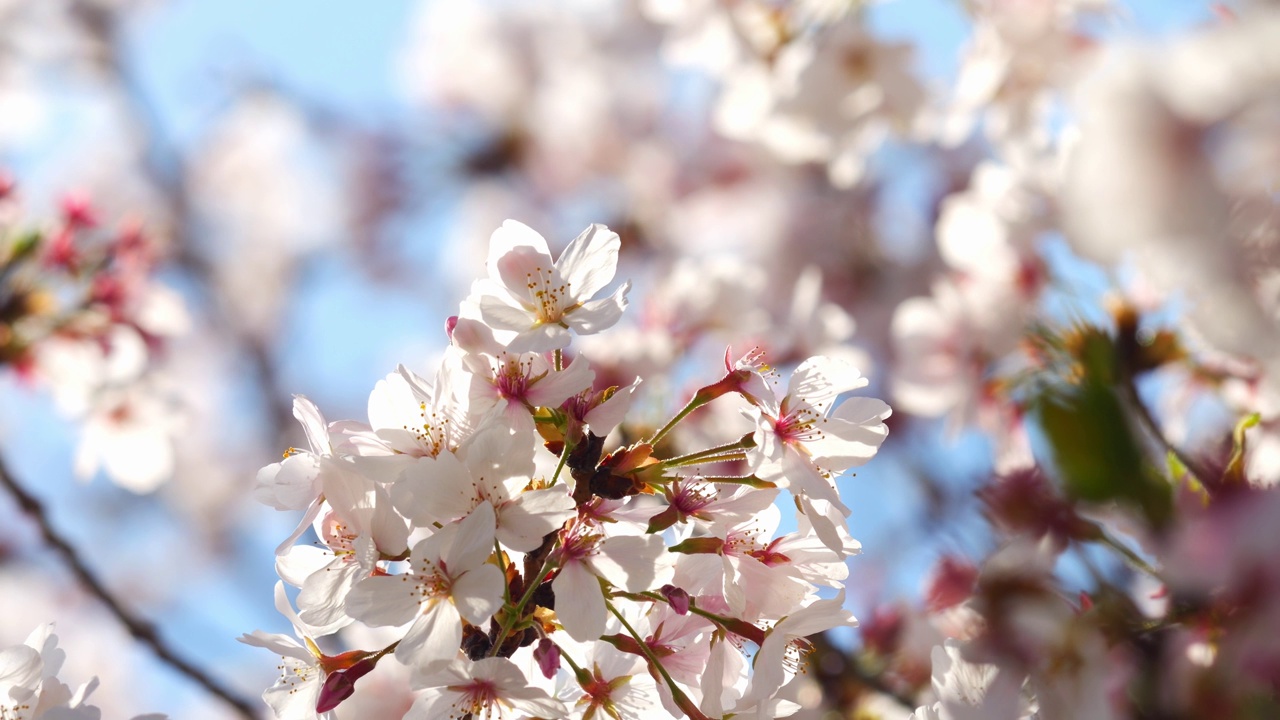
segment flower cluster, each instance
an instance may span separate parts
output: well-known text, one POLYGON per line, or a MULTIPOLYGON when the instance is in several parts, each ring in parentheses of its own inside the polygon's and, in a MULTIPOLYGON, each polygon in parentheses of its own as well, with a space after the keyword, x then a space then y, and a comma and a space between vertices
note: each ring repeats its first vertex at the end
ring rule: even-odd
MULTIPOLYGON (((99 683, 95 678, 73 690, 57 678, 66 656, 65 652, 57 647, 57 636, 53 634, 53 624, 37 627, 22 644, 0 649, 0 720, 97 720, 101 717, 100 710, 86 702, 99 683)), ((148 714, 136 717, 132 720, 165 720, 163 715, 148 714)))
POLYGON ((310 444, 260 471, 257 498, 281 510, 304 511, 303 521, 278 550, 277 608, 293 622, 298 639, 258 632, 241 639, 282 655, 281 677, 263 696, 281 719, 311 719, 340 705, 387 655, 407 667, 415 698, 406 717, 651 717, 785 716, 799 707, 783 690, 804 664, 810 634, 856 623, 843 605, 846 558, 860 549, 845 527, 849 509, 834 486, 834 477, 873 458, 887 434, 888 405, 876 399, 842 396, 869 383, 850 363, 818 355, 800 363, 781 392, 757 352, 727 363, 725 376, 701 389, 669 422, 656 430, 637 419, 640 378, 625 386, 599 387, 588 355, 573 348, 574 336, 595 334, 614 325, 627 306, 628 282, 602 296, 614 279, 621 239, 602 224, 588 227, 553 261, 544 238, 519 222, 507 221, 492 235, 487 271, 447 326, 452 343, 430 380, 402 367, 378 383, 369 397, 368 421, 329 421, 301 395, 293 406, 310 444), (695 410, 725 396, 737 397, 755 431, 699 450, 675 452, 669 433, 695 410), (354 625, 395 629, 384 647, 326 655, 316 639, 354 625), (778 534, 781 513, 776 502, 785 490, 795 499, 797 531, 778 534), (320 547, 296 543, 313 525, 320 547), (283 583, 298 587, 295 613, 283 583))
POLYGON ((0 176, 0 367, 9 366, 21 377, 48 384, 63 412, 83 420, 84 432, 75 462, 77 475, 87 480, 101 468, 117 483, 135 492, 149 492, 168 479, 173 469, 172 437, 178 416, 174 401, 150 371, 154 357, 168 338, 185 331, 188 322, 183 303, 174 292, 154 281, 155 250, 139 225, 128 221, 114 231, 105 231, 93 205, 81 195, 68 195, 62 202, 62 216, 52 227, 27 229, 22 221, 22 208, 12 182, 0 176))

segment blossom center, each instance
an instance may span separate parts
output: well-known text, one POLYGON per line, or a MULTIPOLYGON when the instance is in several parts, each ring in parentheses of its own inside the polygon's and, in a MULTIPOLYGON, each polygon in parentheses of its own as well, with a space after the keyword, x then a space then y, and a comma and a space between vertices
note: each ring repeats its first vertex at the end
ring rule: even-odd
POLYGON ((818 425, 826 420, 819 413, 808 407, 801 407, 783 415, 774 422, 774 430, 778 437, 785 442, 794 443, 812 442, 820 439, 825 435, 818 425))
POLYGON ((541 324, 559 323, 565 311, 570 292, 569 282, 558 282, 553 268, 544 268, 540 266, 526 274, 526 287, 533 301, 532 309, 541 324))
POLYGON ((435 457, 445 450, 449 450, 450 426, 450 419, 434 409, 428 410, 426 403, 419 403, 419 411, 422 422, 419 427, 403 426, 404 430, 412 432, 425 451, 426 456, 435 457))
POLYGON ((597 545, 602 541, 602 536, 589 532, 584 524, 579 523, 563 542, 561 554, 563 562, 580 561, 596 553, 597 545))
POLYGON ((518 358, 509 358, 505 356, 499 360, 499 366, 495 374, 494 384, 501 395, 507 399, 522 402, 526 399, 531 379, 532 369, 532 360, 523 361, 518 358))
POLYGON ((678 483, 672 497, 671 502, 682 515, 692 515, 712 504, 716 498, 715 492, 709 483, 699 480, 678 483))
POLYGON ((482 679, 477 679, 464 686, 448 686, 449 690, 459 693, 460 697, 452 705, 454 711, 449 716, 450 720, 455 720, 469 716, 477 718, 482 717, 489 717, 499 699, 497 689, 492 680, 482 679))
POLYGON ((447 597, 451 594, 452 581, 447 572, 447 567, 442 559, 437 563, 423 557, 420 567, 420 571, 414 574, 415 587, 414 592, 420 599, 420 603, 436 598, 447 597))

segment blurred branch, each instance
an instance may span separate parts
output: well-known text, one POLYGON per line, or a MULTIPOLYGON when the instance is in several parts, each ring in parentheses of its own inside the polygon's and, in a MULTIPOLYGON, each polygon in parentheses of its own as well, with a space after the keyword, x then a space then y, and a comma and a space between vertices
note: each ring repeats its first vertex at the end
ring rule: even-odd
POLYGON ((1127 375, 1119 385, 1122 396, 1128 401, 1145 432, 1161 445, 1164 450, 1172 455, 1201 483, 1212 483, 1215 478, 1213 474, 1196 460, 1169 441, 1140 396, 1132 375, 1127 375))
POLYGON ((256 720, 258 716, 252 704, 176 654, 159 635, 155 626, 127 610, 107 589, 95 574, 87 567, 74 548, 52 526, 40 501, 23 489, 9 471, 0 456, 0 483, 13 495, 21 510, 31 516, 37 523, 45 542, 62 558, 81 586, 105 605, 136 641, 149 647, 161 661, 234 708, 239 716, 251 720, 256 720))
POLYGON ((841 649, 831 642, 827 633, 809 637, 815 651, 810 658, 810 668, 814 678, 823 689, 824 702, 840 711, 847 713, 857 707, 859 694, 868 690, 883 695, 911 713, 919 707, 915 699, 893 687, 879 674, 865 668, 857 656, 841 649))

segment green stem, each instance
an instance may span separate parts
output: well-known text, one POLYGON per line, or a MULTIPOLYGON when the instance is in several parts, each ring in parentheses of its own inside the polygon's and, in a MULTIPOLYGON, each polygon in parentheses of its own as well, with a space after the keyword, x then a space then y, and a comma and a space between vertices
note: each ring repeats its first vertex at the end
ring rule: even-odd
POLYGON ((1140 423, 1151 437, 1170 453, 1202 484, 1214 476, 1203 468, 1194 460, 1173 444, 1167 439, 1146 406, 1141 400, 1132 376, 1127 376, 1119 384, 1121 392, 1130 403, 1140 423))
POLYGON ((671 463, 665 463, 666 467, 684 467, 742 460, 746 459, 746 452, 740 452, 727 453, 697 458, 671 463))
MULTIPOLYGON (((488 653, 487 657, 494 657, 504 643, 511 631, 519 621, 529 601, 550 572, 554 569, 554 564, 545 560, 533 582, 528 585, 518 604, 507 612, 498 635, 488 653)), ((504 609, 510 606, 504 604, 504 609)))
POLYGON ((558 463, 555 470, 549 487, 555 486, 557 484, 559 475, 565 466, 568 458, 573 449, 573 446, 566 442, 561 451, 558 463))
POLYGON ((577 664, 568 653, 565 652, 564 649, 557 644, 554 644, 559 652, 559 656, 569 664, 575 675, 580 675, 585 673, 582 667, 577 664))
POLYGON ((1123 556, 1131 565, 1157 579, 1161 579, 1160 573, 1130 548, 1099 527, 1099 540, 1123 556))
MULTIPOLYGON (((700 608, 691 602, 687 611, 711 621, 719 627, 728 631, 732 632, 728 626, 732 621, 728 618, 700 608)), ((641 598, 670 605, 670 601, 664 595, 650 591, 640 593, 628 593, 620 595, 629 599, 637 600, 641 598)))
POLYGON ((650 445, 657 445, 675 426, 696 409, 710 401, 696 396, 682 409, 646 442, 650 445))
POLYGON ((570 666, 578 683, 586 690, 593 678, 590 673, 586 672, 583 668, 574 661, 570 655, 566 653, 562 647, 556 644, 556 647, 559 652, 559 656, 570 666))
MULTIPOLYGON (((661 466, 668 467, 692 464, 711 460, 715 456, 738 452, 755 447, 754 437, 749 434, 736 441, 660 461, 661 466)), ((719 457, 714 459, 719 462, 719 457)))
POLYGON ((638 633, 630 624, 623 615, 612 603, 606 599, 606 605, 612 614, 617 618, 628 633, 635 641, 641 651, 649 662, 650 666, 656 669, 667 684, 678 703, 682 699, 688 703, 688 699, 665 668, 661 661, 638 633))

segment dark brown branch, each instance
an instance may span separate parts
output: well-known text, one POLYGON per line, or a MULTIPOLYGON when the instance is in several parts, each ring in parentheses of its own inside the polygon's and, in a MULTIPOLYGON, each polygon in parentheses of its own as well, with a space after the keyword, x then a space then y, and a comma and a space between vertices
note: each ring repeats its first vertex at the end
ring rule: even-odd
POLYGON ((809 638, 815 650, 810 657, 810 667, 815 679, 823 689, 824 702, 838 710, 847 712, 856 707, 859 695, 866 690, 882 694, 910 712, 914 712, 919 707, 915 699, 890 685, 880 674, 869 671, 860 662, 856 654, 847 653, 834 645, 825 633, 809 638), (823 660, 834 656, 838 662, 823 662, 823 660))
POLYGON ((76 551, 54 528, 45 513, 41 502, 23 489, 9 471, 0 456, 0 482, 15 498, 20 508, 37 522, 44 540, 64 561, 82 587, 104 604, 107 608, 138 642, 149 647, 161 661, 236 709, 238 715, 249 720, 257 720, 258 716, 254 705, 227 688, 200 669, 177 655, 159 635, 155 626, 139 617, 124 607, 85 564, 76 551))

